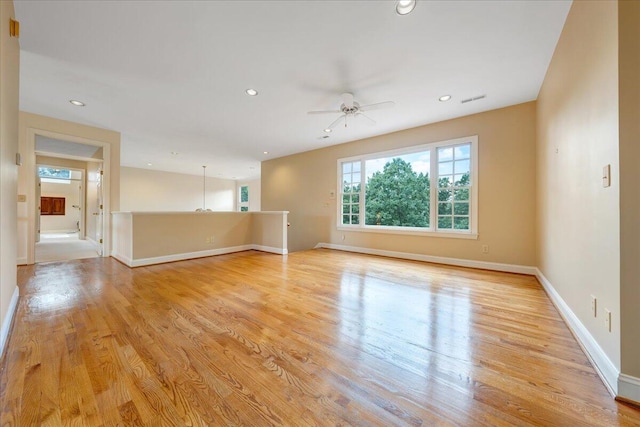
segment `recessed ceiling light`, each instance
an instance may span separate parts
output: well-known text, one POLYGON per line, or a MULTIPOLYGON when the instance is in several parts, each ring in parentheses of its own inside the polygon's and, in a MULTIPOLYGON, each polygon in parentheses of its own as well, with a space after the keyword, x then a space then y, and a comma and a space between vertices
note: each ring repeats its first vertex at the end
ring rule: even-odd
POLYGON ((451 95, 444 95, 439 98, 439 101, 444 102, 449 101, 451 99, 451 95))
POLYGON ((406 15, 413 11, 416 5, 417 1, 418 0, 398 0, 396 4, 396 11, 398 15, 406 15))
POLYGON ((79 106, 82 107, 86 105, 86 104, 80 101, 76 100, 70 100, 69 102, 75 106, 79 106))
POLYGON ((328 128, 324 129, 324 132, 329 133, 333 132, 332 131, 332 129, 328 128))
POLYGON ((175 155, 173 156, 180 154, 178 152, 174 151, 173 152, 172 150, 171 155, 175 155))
POLYGON ((268 151, 264 151, 263 154, 265 154, 265 155, 270 153, 268 151))
POLYGON ((245 92, 250 96, 256 96, 258 93, 258 91, 254 89, 249 88, 248 90, 247 88, 245 92))
POLYGON ((152 166, 152 163, 147 163, 147 166, 152 166))

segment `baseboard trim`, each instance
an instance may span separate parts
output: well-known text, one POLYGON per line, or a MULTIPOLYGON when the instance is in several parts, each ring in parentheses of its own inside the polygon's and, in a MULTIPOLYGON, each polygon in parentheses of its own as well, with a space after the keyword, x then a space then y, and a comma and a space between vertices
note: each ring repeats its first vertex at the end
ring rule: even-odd
POLYGON ((19 288, 16 286, 10 301, 7 313, 3 321, 2 326, 0 330, 0 359, 3 356, 6 344, 9 338, 9 334, 11 330, 12 321, 16 311, 19 298, 19 288))
POLYGON ((540 270, 536 268, 536 276, 542 285, 550 299, 555 306, 593 366, 611 395, 615 398, 618 393, 618 385, 619 371, 587 329, 558 293, 553 286, 540 270))
POLYGON ((18 265, 27 265, 27 258, 17 258, 16 263, 18 265))
POLYGON ((287 249, 274 247, 259 245, 251 244, 251 249, 260 251, 265 252, 278 254, 282 255, 286 255, 288 254, 288 250, 287 249))
POLYGON ((255 250, 283 255, 288 255, 287 249, 251 244, 244 245, 200 251, 174 254, 162 256, 136 259, 113 252, 111 256, 129 267, 138 267, 158 264, 206 257, 226 254, 251 250, 255 250))
POLYGON ((617 399, 640 407, 640 378, 639 378, 624 374, 620 374, 618 378, 618 394, 617 399))
POLYGON ((318 243, 314 248, 323 248, 374 255, 411 260, 421 261, 449 265, 482 269, 530 275, 535 275, 537 270, 536 267, 471 260, 464 259, 443 257, 420 254, 392 251, 368 248, 342 245, 338 245, 330 243, 318 243))

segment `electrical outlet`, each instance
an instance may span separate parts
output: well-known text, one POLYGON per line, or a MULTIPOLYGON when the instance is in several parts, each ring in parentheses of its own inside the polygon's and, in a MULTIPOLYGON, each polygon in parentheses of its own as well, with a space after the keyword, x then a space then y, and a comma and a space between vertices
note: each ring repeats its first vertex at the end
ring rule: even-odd
POLYGON ((489 245, 482 245, 481 252, 485 254, 489 253, 489 245))
POLYGON ((594 317, 597 317, 597 300, 595 296, 591 295, 591 311, 594 317))
POLYGON ((612 330, 612 317, 611 312, 607 309, 606 308, 604 309, 605 315, 605 325, 608 332, 611 332, 612 330))

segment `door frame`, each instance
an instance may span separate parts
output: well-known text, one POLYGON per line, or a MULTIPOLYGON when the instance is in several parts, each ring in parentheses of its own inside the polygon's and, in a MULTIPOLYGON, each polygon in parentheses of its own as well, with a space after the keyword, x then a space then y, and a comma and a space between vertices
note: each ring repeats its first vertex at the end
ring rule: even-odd
POLYGON ((32 170, 27 170, 27 224, 27 264, 35 264, 36 212, 38 204, 35 199, 36 195, 36 179, 37 175, 36 154, 82 161, 102 161, 103 172, 103 208, 104 215, 102 227, 103 243, 103 256, 109 256, 111 249, 111 233, 110 196, 111 166, 110 162, 111 146, 109 142, 91 139, 34 128, 28 127, 26 133, 27 154, 30 161, 24 163, 26 167, 32 170), (36 135, 60 140, 103 148, 102 159, 89 158, 41 152, 36 153, 35 146, 36 135))

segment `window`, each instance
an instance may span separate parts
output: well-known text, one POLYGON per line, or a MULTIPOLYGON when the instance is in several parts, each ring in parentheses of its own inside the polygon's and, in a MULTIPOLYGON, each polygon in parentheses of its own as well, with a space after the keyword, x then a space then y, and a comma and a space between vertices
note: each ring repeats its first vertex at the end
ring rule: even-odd
POLYGON ((245 185, 239 187, 239 195, 238 210, 242 212, 245 212, 249 211, 249 186, 245 185))
POLYGON ((352 158, 338 160, 340 202, 338 227, 348 230, 418 234, 435 233, 441 236, 475 238, 477 234, 477 136, 463 138, 352 158))
POLYGON ((43 166, 38 166, 38 175, 41 179, 41 182, 70 184, 71 183, 70 179, 72 178, 72 171, 67 169, 61 169, 43 166))

